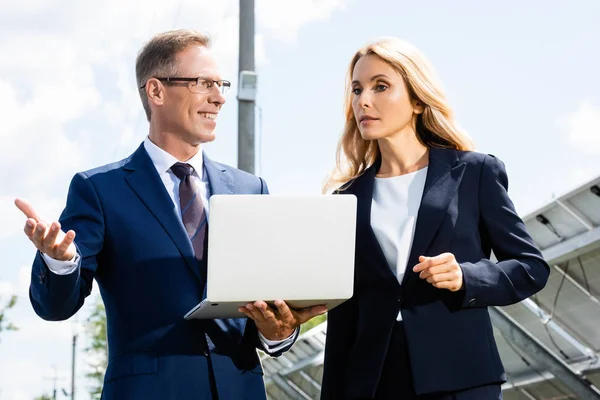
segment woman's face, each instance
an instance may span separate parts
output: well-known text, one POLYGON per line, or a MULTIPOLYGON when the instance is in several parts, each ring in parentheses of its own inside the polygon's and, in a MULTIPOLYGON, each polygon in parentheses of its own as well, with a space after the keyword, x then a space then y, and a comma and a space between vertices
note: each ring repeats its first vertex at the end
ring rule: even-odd
POLYGON ((408 132, 414 134, 414 120, 417 114, 422 113, 422 107, 411 100, 402 76, 389 64, 373 54, 362 57, 355 65, 352 76, 352 105, 355 118, 362 138, 366 140, 376 140, 400 135, 408 132))

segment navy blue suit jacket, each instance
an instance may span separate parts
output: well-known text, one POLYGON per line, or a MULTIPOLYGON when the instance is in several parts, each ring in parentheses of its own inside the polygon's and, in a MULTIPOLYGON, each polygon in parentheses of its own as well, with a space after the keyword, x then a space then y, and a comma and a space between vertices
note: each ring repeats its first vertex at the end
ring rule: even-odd
POLYGON ((503 163, 494 157, 478 153, 431 148, 425 187, 417 218, 415 233, 405 275, 401 285, 393 274, 372 230, 370 218, 374 181, 379 164, 374 165, 353 181, 344 193, 354 194, 358 198, 355 285, 353 298, 329 312, 322 394, 322 399, 368 398, 374 396, 398 312, 402 310, 416 394, 444 391, 455 391, 476 386, 504 382, 505 375, 495 342, 487 307, 509 305, 525 299, 543 288, 549 275, 549 268, 516 212, 507 192, 508 182, 503 163), (447 252, 452 252, 463 270, 465 289, 457 292, 435 288, 412 271, 420 256, 435 256, 447 252), (499 262, 489 261, 491 249, 499 262))
MULTIPOLYGON (((76 232, 76 244, 81 257, 81 268, 75 273, 61 277, 49 271, 39 252, 33 264, 30 297, 36 313, 46 320, 66 320, 78 310, 92 290, 92 279, 96 279, 106 308, 109 357, 102 399, 210 399, 209 370, 209 351, 220 399, 265 399, 265 392, 261 367, 256 350, 261 346, 255 324, 245 318, 221 320, 185 321, 182 316, 202 300, 205 286, 201 265, 196 261, 191 243, 174 208, 174 204, 142 144, 134 154, 125 160, 76 175, 71 182, 66 207, 59 219, 64 231, 71 229, 76 232), (204 334, 209 336, 210 349, 204 334)), ((204 164, 209 181, 211 194, 267 194, 268 188, 262 179, 233 168, 216 163, 204 156, 204 164)))

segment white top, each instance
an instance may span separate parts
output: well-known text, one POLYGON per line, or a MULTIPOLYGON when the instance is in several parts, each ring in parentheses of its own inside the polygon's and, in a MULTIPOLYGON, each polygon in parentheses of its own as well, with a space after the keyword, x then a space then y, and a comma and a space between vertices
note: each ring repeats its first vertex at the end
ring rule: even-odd
MULTIPOLYGON (((416 221, 425 185, 428 166, 412 173, 386 178, 375 178, 371 212, 371 226, 389 265, 401 284, 407 267, 407 260, 410 254, 416 225, 416 221)), ((397 320, 402 320, 401 314, 399 313, 397 320)))

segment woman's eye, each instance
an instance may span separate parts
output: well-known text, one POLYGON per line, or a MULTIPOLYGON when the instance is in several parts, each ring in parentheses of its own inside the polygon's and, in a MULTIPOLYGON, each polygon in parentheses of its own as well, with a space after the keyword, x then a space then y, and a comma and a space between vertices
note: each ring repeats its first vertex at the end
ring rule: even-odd
POLYGON ((360 95, 362 91, 362 89, 358 88, 353 88, 352 91, 353 94, 356 95, 360 95))
POLYGON ((385 91, 387 88, 387 86, 385 85, 378 85, 375 87, 375 91, 382 92, 380 91, 385 91))

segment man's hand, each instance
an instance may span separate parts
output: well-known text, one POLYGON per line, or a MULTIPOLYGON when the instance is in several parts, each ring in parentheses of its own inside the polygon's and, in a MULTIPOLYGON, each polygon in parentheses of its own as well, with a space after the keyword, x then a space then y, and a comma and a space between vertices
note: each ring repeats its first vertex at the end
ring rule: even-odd
POLYGON ((41 220, 30 204, 24 200, 20 199, 16 199, 15 204, 25 215, 28 218, 25 224, 24 231, 27 236, 33 243, 38 250, 56 260, 63 261, 69 261, 76 255, 76 248, 73 242, 75 235, 74 231, 70 230, 65 234, 61 229, 60 223, 55 221, 50 223, 41 220))
POLYGON ((462 270, 456 260, 452 253, 444 253, 435 257, 431 257, 419 256, 419 263, 413 269, 414 272, 420 272, 419 277, 426 280, 436 288, 447 289, 454 292, 459 290, 464 287, 463 275, 462 270))
POLYGON ((283 300, 275 300, 276 309, 269 307, 265 301, 257 301, 253 303, 249 303, 244 307, 240 307, 238 310, 254 321, 259 331, 266 339, 276 341, 283 340, 291 336, 297 327, 314 317, 323 314, 327 311, 326 307, 321 305, 297 311, 291 310, 283 300))

